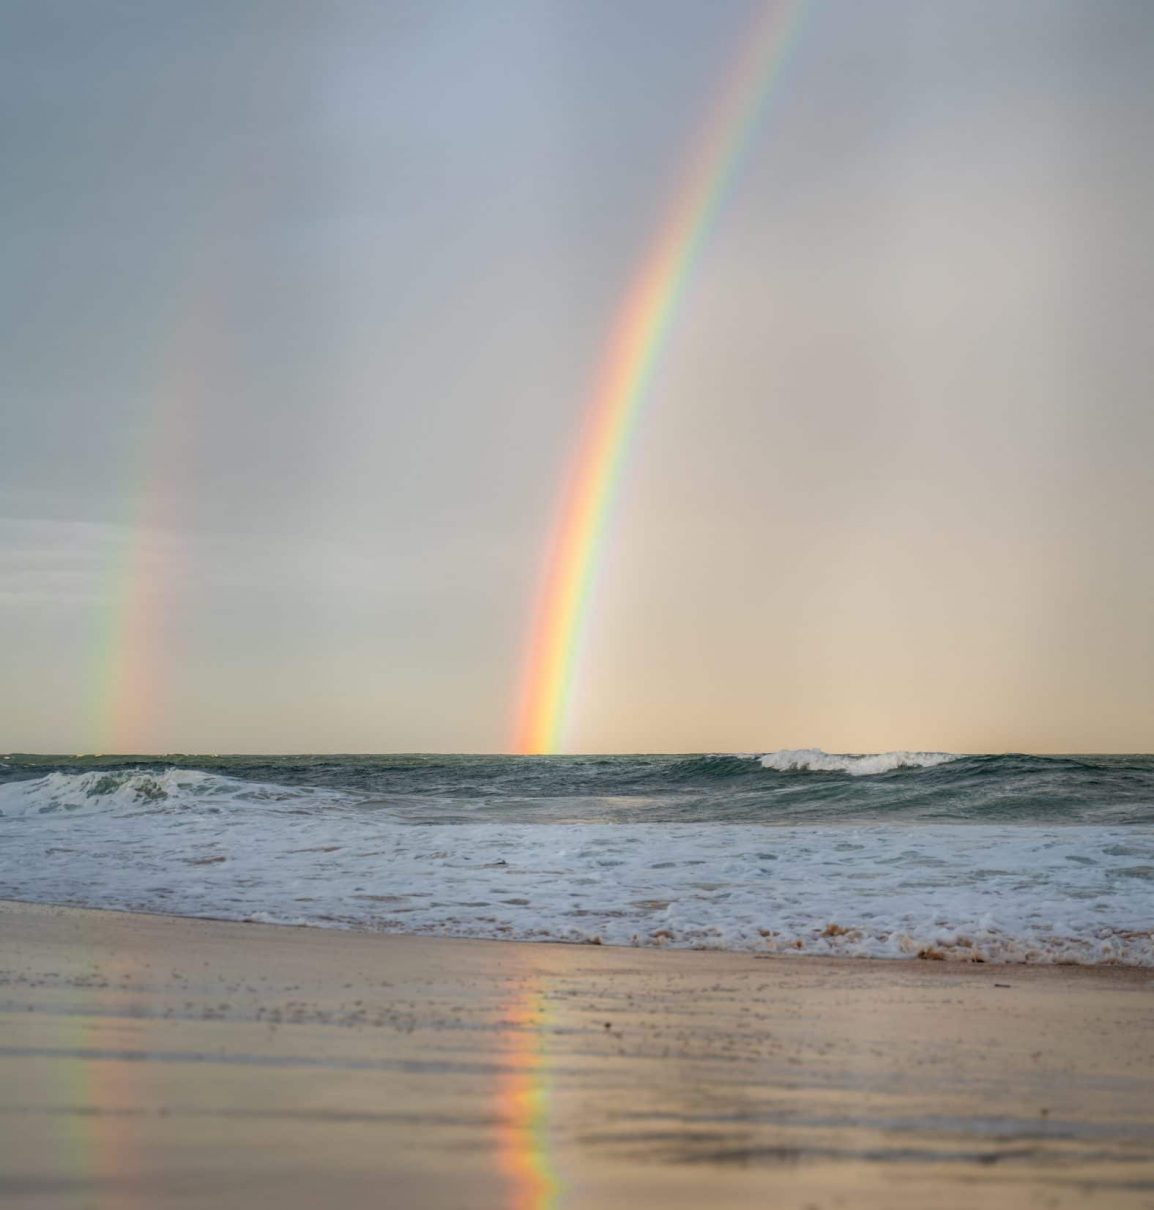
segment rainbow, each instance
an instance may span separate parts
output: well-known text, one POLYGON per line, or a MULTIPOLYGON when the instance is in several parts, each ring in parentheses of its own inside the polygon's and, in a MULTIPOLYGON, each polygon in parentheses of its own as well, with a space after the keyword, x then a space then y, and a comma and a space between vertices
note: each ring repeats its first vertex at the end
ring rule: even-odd
MULTIPOLYGON (((142 381, 147 387, 139 421, 126 435, 120 470, 123 511, 116 524, 121 534, 103 570, 102 607, 94 611, 86 723, 95 752, 124 755, 153 751, 164 730, 170 648, 178 631, 176 611, 187 567, 178 528, 190 483, 190 438, 197 433, 205 399, 220 389, 227 365, 220 355, 228 300, 236 295, 238 265, 233 255, 239 223, 252 220, 252 199, 261 182, 261 156, 252 156, 249 138, 222 142, 213 170, 203 177, 202 192, 189 198, 183 221, 172 230, 167 290, 157 295, 151 327, 140 339, 142 381)), ((237 6, 233 45, 242 56, 246 46, 264 45, 244 5, 237 6)), ((226 70, 245 70, 247 64, 236 58, 226 70)))
POLYGON ((175 491, 173 483, 182 465, 179 436, 191 392, 188 383, 175 380, 166 384, 165 398, 151 413, 136 453, 142 466, 137 488, 130 495, 137 512, 124 523, 125 537, 105 573, 108 602, 96 644, 96 665, 92 680, 95 751, 125 755, 148 751, 155 728, 158 686, 173 595, 172 543, 164 528, 175 491))
POLYGON ((806 0, 771 0, 761 13, 697 146, 667 217, 631 283, 611 329, 588 404, 573 466, 561 499, 528 644, 513 745, 515 752, 532 754, 557 752, 568 716, 593 587, 626 459, 664 346, 693 269, 746 152, 799 27, 806 0))
MULTIPOLYGON (((179 551, 173 535, 178 502, 186 485, 190 434, 205 391, 215 369, 214 326, 217 302, 213 277, 219 273, 212 256, 202 255, 200 265, 185 271, 186 285, 174 294, 157 325, 165 330, 147 370, 155 378, 147 408, 124 457, 125 511, 118 525, 122 535, 103 571, 104 605, 95 618, 89 704, 90 732, 94 752, 124 755, 155 751, 167 648, 175 628, 173 615, 179 587, 179 551)), ((188 245, 199 252, 212 244, 204 235, 188 245)))

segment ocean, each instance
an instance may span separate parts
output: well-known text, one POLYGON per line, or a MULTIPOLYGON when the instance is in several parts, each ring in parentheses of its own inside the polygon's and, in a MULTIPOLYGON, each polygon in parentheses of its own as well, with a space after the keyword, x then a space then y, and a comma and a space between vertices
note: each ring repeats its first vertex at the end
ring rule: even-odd
POLYGON ((737 755, 529 757, 458 755, 318 756, 0 757, 0 898, 217 918, 448 936, 741 950, 784 954, 1154 966, 1154 756, 971 756, 906 751, 851 757, 809 750, 737 755))

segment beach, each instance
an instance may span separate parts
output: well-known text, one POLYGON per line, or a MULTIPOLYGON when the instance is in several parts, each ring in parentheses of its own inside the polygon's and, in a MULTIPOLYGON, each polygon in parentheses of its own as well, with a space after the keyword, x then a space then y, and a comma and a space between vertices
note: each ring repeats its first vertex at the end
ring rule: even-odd
POLYGON ((3 4, 5 384, 0 469, 0 1210, 1154 1210, 1154 418, 1148 314, 1154 301, 1154 0, 728 0, 415 4, 411 0, 13 0, 3 4))
POLYGON ((2 1004, 0 1198, 27 1207, 518 1207, 973 1207, 1154 1206, 1154 977, 1149 970, 847 959, 450 939, 224 922, 7 902, 0 909, 2 1004))

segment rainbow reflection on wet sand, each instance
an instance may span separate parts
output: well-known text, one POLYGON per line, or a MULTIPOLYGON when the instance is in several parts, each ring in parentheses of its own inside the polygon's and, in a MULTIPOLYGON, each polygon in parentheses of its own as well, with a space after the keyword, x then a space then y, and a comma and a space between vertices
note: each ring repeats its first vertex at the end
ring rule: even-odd
POLYGON ((561 1186, 551 1153, 550 1082, 546 1037, 548 1004, 539 981, 533 980, 519 988, 507 1011, 510 1071, 497 1082, 496 1097, 501 1121, 499 1141, 499 1166, 510 1182, 512 1196, 507 1204, 510 1210, 550 1210, 559 1205, 561 1186))

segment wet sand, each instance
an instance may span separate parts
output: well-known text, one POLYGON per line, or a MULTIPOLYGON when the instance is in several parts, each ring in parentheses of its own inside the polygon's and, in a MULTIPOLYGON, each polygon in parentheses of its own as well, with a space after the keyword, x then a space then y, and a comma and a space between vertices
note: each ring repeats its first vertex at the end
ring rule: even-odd
POLYGON ((0 903, 0 1203, 34 1209, 344 1208, 759 1207, 1154 1207, 1154 971, 818 959, 414 938, 99 912, 0 903))

